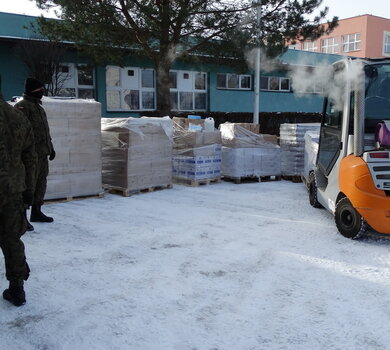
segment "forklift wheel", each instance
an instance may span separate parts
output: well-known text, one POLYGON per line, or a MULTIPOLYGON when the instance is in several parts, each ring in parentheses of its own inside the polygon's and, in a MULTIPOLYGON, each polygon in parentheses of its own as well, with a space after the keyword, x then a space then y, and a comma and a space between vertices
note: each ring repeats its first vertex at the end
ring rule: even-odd
POLYGON ((363 218, 356 210, 352 205, 348 198, 344 197, 337 202, 335 213, 335 219, 336 225, 339 231, 344 237, 352 239, 358 239, 367 232, 368 226, 363 218))
POLYGON ((316 180, 314 172, 311 172, 309 176, 309 199, 310 205, 316 208, 322 208, 322 205, 318 202, 317 195, 317 189, 316 180))

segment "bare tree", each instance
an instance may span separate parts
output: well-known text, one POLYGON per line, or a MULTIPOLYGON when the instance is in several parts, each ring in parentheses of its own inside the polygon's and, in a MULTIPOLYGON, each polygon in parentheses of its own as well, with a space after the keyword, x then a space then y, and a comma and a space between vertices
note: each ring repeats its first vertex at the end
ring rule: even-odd
POLYGON ((45 95, 56 96, 63 87, 65 82, 69 76, 68 73, 62 72, 62 64, 64 60, 66 49, 63 44, 42 40, 28 40, 19 42, 15 49, 17 54, 25 64, 29 75, 41 81, 45 84, 45 95))

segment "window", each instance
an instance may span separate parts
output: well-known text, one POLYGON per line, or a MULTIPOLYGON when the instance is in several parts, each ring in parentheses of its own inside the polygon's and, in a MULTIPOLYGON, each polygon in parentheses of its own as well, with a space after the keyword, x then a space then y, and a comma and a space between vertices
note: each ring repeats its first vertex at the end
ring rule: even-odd
POLYGON ((155 71, 152 69, 145 69, 133 67, 129 67, 121 68, 117 66, 106 66, 106 93, 107 111, 126 111, 149 110, 155 110, 155 71))
POLYGON ((384 55, 390 55, 390 32, 384 32, 384 46, 383 51, 384 55))
POLYGON ((94 97, 94 73, 92 67, 85 65, 79 65, 76 67, 77 71, 77 96, 78 98, 87 99, 93 99, 94 97))
POLYGON ((125 104, 129 107, 130 110, 139 110, 139 105, 140 107, 139 100, 139 90, 124 90, 124 100, 125 104))
POLYGON ((337 38, 328 38, 321 40, 321 52, 324 53, 337 53, 338 51, 338 42, 337 38))
POLYGON ((299 83, 298 85, 294 87, 294 92, 296 92, 302 94, 323 94, 324 90, 324 88, 321 82, 310 82, 310 84, 308 80, 307 84, 305 84, 302 86, 301 87, 299 83))
POLYGON ((171 108, 172 110, 187 111, 205 111, 207 108, 207 74, 203 72, 183 71, 176 70, 174 71, 170 71, 170 96, 171 108))
POLYGON ((170 70, 169 74, 170 84, 170 88, 172 89, 176 89, 177 87, 177 72, 171 72, 170 70))
POLYGON ((217 88, 227 88, 227 74, 217 74, 217 88))
POLYGON ((260 88, 261 90, 272 91, 283 91, 285 92, 290 91, 290 79, 288 78, 273 76, 261 76, 260 79, 260 88))
POLYGON ((206 110, 206 94, 204 93, 197 93, 196 91, 194 95, 195 99, 195 110, 206 110))
POLYGON ((321 130, 320 135, 320 140, 318 156, 318 164, 320 169, 322 173, 328 175, 333 167, 337 159, 340 152, 341 134, 342 116, 342 112, 336 110, 333 104, 328 100, 326 102, 326 110, 325 114, 323 118, 321 130))
POLYGON ((54 73, 52 85, 48 87, 49 95, 63 97, 71 97, 85 99, 93 99, 95 96, 95 76, 93 67, 89 65, 76 65, 72 63, 64 63, 60 65, 57 75, 54 73))
POLYGON ((360 33, 354 33, 356 34, 352 34, 344 35, 342 37, 342 51, 345 52, 355 51, 360 50, 361 38, 361 37, 360 33))
POLYGON ((280 90, 286 91, 290 91, 290 80, 287 78, 280 78, 280 90))
POLYGON ((180 106, 179 110, 193 110, 193 94, 190 92, 181 92, 179 93, 180 101, 179 99, 180 103, 179 106, 180 106))
POLYGON ((326 77, 328 73, 326 70, 325 66, 300 66, 300 74, 293 78, 291 82, 292 89, 294 93, 301 94, 324 94, 325 86, 323 84, 327 82, 322 79, 319 77, 326 77))
POLYGON ((288 47, 290 50, 294 50, 299 49, 299 44, 297 43, 293 44, 288 45, 288 47))
POLYGON ((195 90, 204 90, 206 89, 206 85, 205 74, 203 73, 195 73, 195 90))
POLYGON ((261 76, 260 79, 260 89, 263 90, 269 90, 268 79, 268 77, 265 77, 261 76))
POLYGON ((326 106, 327 106, 325 115, 323 121, 324 126, 333 127, 337 127, 335 128, 341 129, 342 123, 342 111, 337 110, 335 106, 335 105, 328 100, 327 101, 326 106))
POLYGON ((229 74, 227 78, 227 82, 228 82, 227 88, 232 89, 239 89, 239 78, 237 74, 229 74))
POLYGON ((148 110, 154 109, 154 92, 152 91, 142 91, 142 103, 143 109, 150 109, 148 110))
POLYGON ((154 70, 150 69, 147 69, 142 71, 142 88, 154 88, 154 70))
POLYGON ((302 49, 306 51, 317 51, 317 41, 304 41, 303 43, 303 47, 302 49))
POLYGON ((240 78, 240 85, 241 89, 250 89, 251 87, 251 76, 247 76, 241 75, 240 78))
POLYGON ((217 73, 217 88, 220 89, 231 89, 246 90, 250 90, 252 87, 252 76, 250 75, 242 75, 231 73, 217 73))
POLYGON ((170 105, 172 110, 178 110, 178 92, 172 92, 171 90, 170 95, 170 105))
POLYGON ((324 92, 324 87, 322 83, 320 82, 316 82, 316 84, 315 82, 313 86, 313 90, 312 92, 316 94, 323 94, 324 92))

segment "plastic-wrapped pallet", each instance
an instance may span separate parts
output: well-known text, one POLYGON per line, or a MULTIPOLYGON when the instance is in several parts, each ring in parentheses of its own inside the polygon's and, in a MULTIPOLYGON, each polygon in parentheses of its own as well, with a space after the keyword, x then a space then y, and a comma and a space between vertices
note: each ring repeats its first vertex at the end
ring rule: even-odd
POLYGON ((307 131, 315 131, 320 129, 320 123, 301 123, 299 124, 281 124, 280 129, 281 164, 281 171, 283 176, 300 176, 304 170, 304 155, 305 141, 304 136, 307 131))
POLYGON ((204 131, 204 119, 195 119, 179 118, 173 117, 174 132, 173 171, 173 179, 182 180, 212 180, 219 179, 221 174, 221 133, 218 131, 204 131))
POLYGON ((306 131, 304 138, 305 142, 304 157, 304 170, 302 174, 306 181, 308 181, 310 172, 315 169, 317 156, 318 152, 319 142, 319 129, 315 131, 306 131))
POLYGON ((281 172, 280 153, 280 148, 277 144, 277 137, 273 135, 259 134, 252 132, 253 128, 253 124, 224 123, 220 125, 222 140, 222 165, 221 170, 223 176, 231 178, 259 177, 268 176, 280 176, 281 172))
POLYGON ((222 164, 221 171, 223 176, 234 178, 256 177, 271 176, 280 176, 281 172, 280 153, 280 147, 270 148, 234 148, 222 147, 222 164))
POLYGON ((161 118, 155 118, 144 117, 140 118, 102 118, 102 170, 104 187, 122 190, 141 190, 149 188, 164 186, 170 186, 172 183, 172 121, 169 117, 161 118))
POLYGON ((81 196, 94 195, 102 193, 101 156, 101 132, 100 128, 101 116, 101 104, 93 100, 44 98, 43 99, 43 107, 47 114, 52 140, 56 153, 56 157, 53 161, 49 162, 49 174, 45 199, 55 199, 81 196))
POLYGON ((277 137, 273 135, 261 134, 257 132, 253 132, 253 130, 259 130, 258 124, 244 123, 235 123, 225 122, 218 127, 221 132, 222 142, 222 146, 233 148, 274 148, 277 142, 277 137))

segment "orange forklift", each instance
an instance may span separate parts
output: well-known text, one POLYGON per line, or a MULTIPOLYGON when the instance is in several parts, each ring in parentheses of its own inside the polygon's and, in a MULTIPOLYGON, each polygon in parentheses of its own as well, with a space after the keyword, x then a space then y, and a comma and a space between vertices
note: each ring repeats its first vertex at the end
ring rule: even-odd
POLYGON ((334 97, 325 98, 319 140, 319 145, 315 169, 309 173, 308 184, 310 204, 314 207, 323 207, 334 214, 336 226, 341 234, 347 238, 356 239, 361 237, 367 232, 372 230, 382 234, 390 234, 390 59, 368 59, 364 60, 344 59, 333 64, 333 76, 332 83, 336 84, 332 89, 334 97), (339 92, 337 97, 334 92, 339 92), (357 76, 356 71, 360 72, 357 76))

